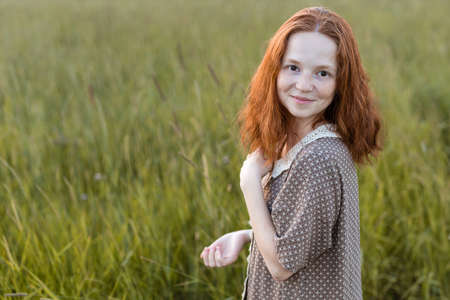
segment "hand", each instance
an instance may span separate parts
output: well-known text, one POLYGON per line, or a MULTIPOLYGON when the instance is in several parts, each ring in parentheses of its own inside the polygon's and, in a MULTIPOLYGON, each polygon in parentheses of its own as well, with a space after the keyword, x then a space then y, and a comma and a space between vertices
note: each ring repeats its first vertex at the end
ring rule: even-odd
POLYGON ((239 253, 246 242, 248 242, 248 233, 244 230, 225 234, 214 242, 208 247, 205 247, 200 256, 203 260, 205 265, 209 267, 222 267, 231 264, 237 260, 239 253))
POLYGON ((270 165, 268 166, 266 161, 260 148, 259 148, 248 155, 241 168, 240 175, 240 184, 241 188, 247 183, 249 179, 254 179, 256 178, 259 182, 262 176, 263 176, 270 171, 271 167, 270 165))

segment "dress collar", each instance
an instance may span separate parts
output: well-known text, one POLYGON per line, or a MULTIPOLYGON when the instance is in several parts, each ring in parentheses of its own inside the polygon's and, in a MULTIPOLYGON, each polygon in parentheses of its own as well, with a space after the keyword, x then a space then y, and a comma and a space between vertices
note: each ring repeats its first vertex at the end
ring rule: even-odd
POLYGON ((327 137, 336 137, 340 138, 340 135, 336 131, 336 125, 328 123, 319 126, 304 137, 288 151, 284 158, 280 158, 280 159, 274 162, 274 166, 270 177, 275 178, 281 174, 285 170, 289 169, 297 154, 308 144, 320 138, 327 137))

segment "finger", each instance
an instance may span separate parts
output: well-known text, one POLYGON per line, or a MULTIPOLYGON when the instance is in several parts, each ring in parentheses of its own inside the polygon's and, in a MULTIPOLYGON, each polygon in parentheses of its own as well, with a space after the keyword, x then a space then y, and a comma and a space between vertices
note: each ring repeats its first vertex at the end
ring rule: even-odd
POLYGON ((202 251, 200 255, 200 258, 204 258, 203 257, 206 247, 202 250, 202 251))
POLYGON ((204 259, 207 253, 207 251, 210 249, 207 247, 205 247, 202 252, 201 257, 203 259, 204 259))
POLYGON ((221 248, 217 247, 215 253, 215 259, 217 267, 221 267, 222 265, 221 254, 220 249, 221 248))
POLYGON ((203 254, 203 259, 205 266, 209 267, 208 261, 209 249, 210 248, 206 248, 205 251, 204 256, 203 254))
POLYGON ((215 257, 215 247, 212 247, 209 252, 208 258, 209 260, 208 259, 209 265, 210 267, 214 267, 216 266, 215 257))

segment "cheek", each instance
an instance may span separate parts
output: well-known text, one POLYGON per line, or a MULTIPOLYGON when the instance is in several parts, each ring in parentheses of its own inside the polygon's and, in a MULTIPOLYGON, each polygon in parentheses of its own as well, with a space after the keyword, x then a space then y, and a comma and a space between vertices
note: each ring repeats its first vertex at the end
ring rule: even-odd
POLYGON ((277 80, 277 91, 278 99, 283 106, 286 107, 286 94, 287 89, 286 76, 278 75, 277 80))
POLYGON ((289 80, 288 76, 287 76, 281 72, 280 72, 277 78, 277 87, 278 93, 282 93, 288 86, 289 84, 289 80))
POLYGON ((335 93, 335 89, 336 85, 334 80, 322 84, 319 90, 320 96, 320 97, 324 99, 328 99, 333 98, 335 93))

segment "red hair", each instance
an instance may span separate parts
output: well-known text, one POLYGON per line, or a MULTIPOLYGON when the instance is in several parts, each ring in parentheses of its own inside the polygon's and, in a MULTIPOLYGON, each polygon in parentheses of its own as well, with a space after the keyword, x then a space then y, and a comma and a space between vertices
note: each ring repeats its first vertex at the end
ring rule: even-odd
POLYGON ((281 157, 281 151, 285 143, 294 118, 280 102, 277 91, 277 78, 290 35, 296 32, 319 32, 333 39, 337 46, 337 70, 335 95, 331 103, 313 122, 313 129, 318 123, 325 122, 335 124, 337 131, 348 148, 354 161, 358 163, 364 163, 369 160, 369 155, 375 156, 382 148, 379 136, 381 125, 380 118, 374 105, 374 97, 368 85, 369 79, 363 68, 356 41, 350 26, 343 18, 331 11, 321 7, 304 8, 297 12, 280 27, 271 39, 269 43, 262 61, 254 75, 250 83, 245 103, 238 116, 242 144, 252 152, 259 148, 263 151, 265 157, 271 164, 281 157))

